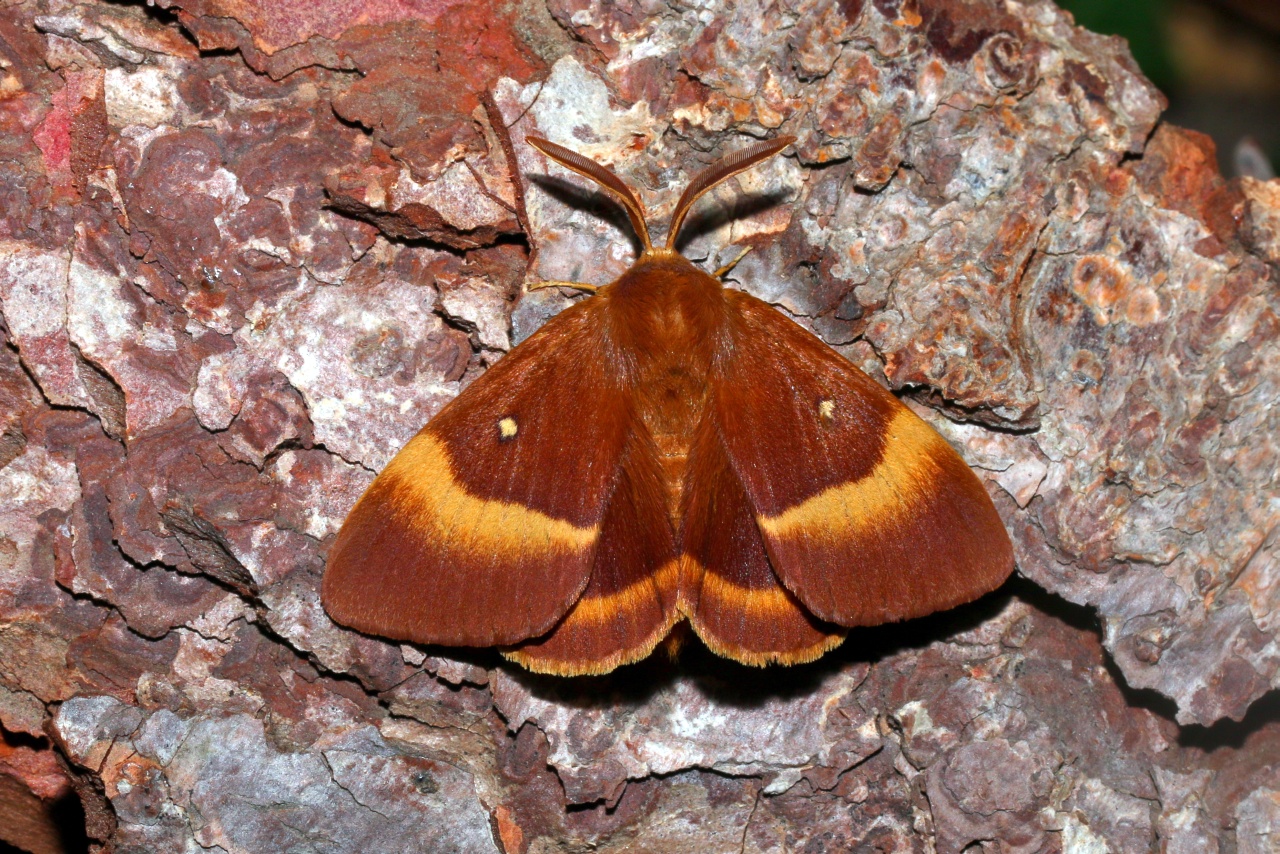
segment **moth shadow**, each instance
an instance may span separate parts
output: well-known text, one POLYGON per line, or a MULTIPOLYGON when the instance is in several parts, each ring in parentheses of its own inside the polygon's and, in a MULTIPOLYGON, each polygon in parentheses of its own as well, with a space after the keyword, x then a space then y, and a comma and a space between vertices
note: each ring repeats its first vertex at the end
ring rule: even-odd
POLYGON ((599 190, 590 190, 563 178, 539 175, 530 177, 530 182, 536 185, 544 192, 565 206, 577 210, 581 210, 602 220, 618 229, 631 243, 638 258, 642 250, 642 245, 639 236, 634 234, 630 221, 622 205, 607 193, 599 190))
POLYGON ((502 665, 508 677, 522 686, 535 698, 562 706, 587 711, 641 706, 660 692, 675 685, 682 673, 680 662, 672 659, 657 650, 647 658, 634 664, 623 666, 607 674, 599 675, 559 676, 534 673, 508 661, 502 665))
POLYGON ((704 198, 697 203, 695 210, 691 211, 682 228, 675 248, 682 253, 692 244, 734 221, 747 218, 771 209, 785 202, 789 195, 787 191, 780 190, 771 192, 747 194, 736 199, 732 205, 727 206, 710 203, 704 198))
POLYGON ((811 663, 789 666, 750 667, 717 657, 700 645, 696 656, 690 656, 688 671, 708 698, 723 706, 749 709, 812 694, 827 680, 841 671, 850 671, 864 665, 869 667, 903 653, 923 650, 933 644, 974 629, 999 614, 1014 595, 1006 585, 975 601, 946 611, 897 623, 849 629, 846 639, 840 646, 811 663))
POLYGON ((790 666, 749 667, 715 655, 699 642, 682 622, 677 628, 690 635, 674 659, 659 649, 643 661, 600 676, 559 677, 533 674, 513 664, 503 665, 509 675, 540 700, 582 710, 604 710, 643 706, 661 693, 675 689, 682 680, 690 683, 700 695, 718 706, 751 710, 813 694, 831 677, 862 665, 872 665, 904 652, 923 649, 936 642, 974 629, 1003 611, 1015 594, 1008 583, 973 602, 947 611, 899 623, 851 629, 845 643, 812 663, 790 666))

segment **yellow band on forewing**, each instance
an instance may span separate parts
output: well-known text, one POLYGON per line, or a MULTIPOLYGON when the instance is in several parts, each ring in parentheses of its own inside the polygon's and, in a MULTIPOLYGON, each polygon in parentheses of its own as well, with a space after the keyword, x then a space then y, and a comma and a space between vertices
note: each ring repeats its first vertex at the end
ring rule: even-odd
POLYGON ((758 516, 757 521, 765 536, 779 538, 797 534, 821 537, 824 533, 843 534, 872 530, 890 519, 900 519, 926 500, 939 469, 936 455, 954 453, 945 440, 928 425, 904 407, 888 425, 880 459, 872 471, 861 479, 833 486, 776 516, 758 516))
POLYGON ((444 444, 428 432, 422 432, 409 442, 391 461, 379 477, 388 479, 394 500, 413 521, 413 525, 435 539, 486 554, 518 552, 524 555, 538 548, 581 550, 591 547, 599 535, 599 526, 579 527, 565 520, 557 519, 518 503, 484 499, 468 493, 454 477, 448 452, 444 444))

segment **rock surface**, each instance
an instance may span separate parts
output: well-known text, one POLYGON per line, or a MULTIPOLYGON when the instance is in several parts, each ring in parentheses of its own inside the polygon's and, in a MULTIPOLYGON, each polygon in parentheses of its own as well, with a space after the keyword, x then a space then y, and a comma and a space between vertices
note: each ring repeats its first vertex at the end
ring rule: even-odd
POLYGON ((1280 824, 1280 288, 1280 183, 1222 179, 1206 137, 1157 122, 1164 103, 1118 42, 1079 29, 1051 3, 983 0, 806 0, 680 3, 513 0, 498 7, 444 0, 415 3, 16 0, 0 20, 0 709, 4 730, 49 738, 70 764, 29 763, 77 784, 93 834, 121 850, 550 851, 1266 851, 1280 824), (539 278, 605 282, 626 268, 635 246, 616 210, 522 142, 537 133, 606 162, 636 187, 660 224, 689 175, 725 151, 774 132, 798 136, 794 151, 721 187, 695 210, 683 251, 711 268, 752 246, 731 278, 798 319, 914 404, 986 479, 1016 543, 1020 579, 978 604, 904 625, 861 630, 820 662, 784 671, 740 668, 696 649, 597 679, 547 680, 511 668, 490 652, 404 648, 340 629, 324 616, 317 594, 325 553, 346 512, 388 457, 463 386, 575 297, 521 287, 539 278))

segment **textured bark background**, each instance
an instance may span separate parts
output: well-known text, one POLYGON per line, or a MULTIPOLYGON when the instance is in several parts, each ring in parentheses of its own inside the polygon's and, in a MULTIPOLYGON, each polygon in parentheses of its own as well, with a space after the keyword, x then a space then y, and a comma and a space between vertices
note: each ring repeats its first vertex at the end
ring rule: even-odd
POLYGON ((43 798, 76 786, 95 835, 121 851, 1081 851, 1269 852, 1280 830, 1280 591, 1280 184, 1222 179, 1205 136, 1157 123, 1163 102, 1116 41, 1075 28, 1067 14, 1040 0, 634 0, 289 2, 4 0, 0 5, 0 675, 0 725, 26 740, 0 754, 0 771, 43 798), (748 670, 695 649, 597 679, 535 679, 491 654, 396 646, 333 626, 316 598, 326 549, 349 507, 389 456, 468 381, 576 296, 521 288, 539 277, 608 282, 634 252, 616 212, 521 142, 535 132, 610 163, 663 218, 688 176, 723 152, 775 129, 800 137, 794 151, 720 189, 699 213, 686 253, 710 267, 750 244, 735 282, 789 312, 912 403, 985 477, 1016 543, 1020 578, 974 606, 904 625, 854 632, 840 650, 805 668, 748 670))

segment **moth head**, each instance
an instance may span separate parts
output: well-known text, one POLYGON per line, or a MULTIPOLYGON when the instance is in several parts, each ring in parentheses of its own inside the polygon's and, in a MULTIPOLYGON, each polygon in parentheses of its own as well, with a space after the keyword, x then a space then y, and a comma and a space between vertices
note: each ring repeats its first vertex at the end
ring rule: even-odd
POLYGON ((761 142, 733 152, 699 172, 686 187, 679 200, 672 218, 664 248, 655 250, 650 238, 645 209, 637 195, 610 169, 570 149, 539 137, 527 136, 527 141, 545 155, 565 167, 595 181, 621 203, 626 210, 633 228, 642 241, 644 255, 672 254, 681 228, 691 207, 699 198, 724 181, 779 153, 797 138, 788 135, 761 142))

